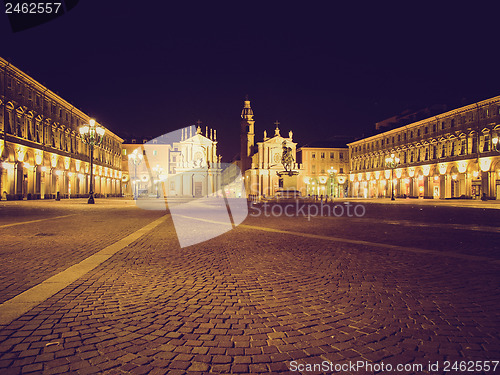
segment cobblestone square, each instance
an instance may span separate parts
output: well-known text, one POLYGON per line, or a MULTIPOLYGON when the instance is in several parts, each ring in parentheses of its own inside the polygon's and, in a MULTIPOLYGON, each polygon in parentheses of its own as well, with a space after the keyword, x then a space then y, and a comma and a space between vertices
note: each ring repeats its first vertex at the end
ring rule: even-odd
POLYGON ((0 315, 0 374, 99 374, 314 373, 366 374, 379 373, 417 374, 464 373, 452 365, 473 364, 476 373, 493 374, 494 361, 500 360, 499 272, 500 257, 498 205, 462 207, 445 204, 351 202, 364 207, 364 216, 265 216, 262 204, 255 206, 243 224, 218 237, 190 247, 180 248, 169 212, 138 210, 133 201, 117 199, 100 200, 92 207, 78 200, 0 203, 1 264, 0 311, 8 311, 10 301, 56 283, 54 277, 63 285, 49 296, 10 321, 0 315), (74 280, 67 279, 68 269, 78 273, 79 266, 84 271, 74 280), (487 372, 484 361, 491 361, 487 372))

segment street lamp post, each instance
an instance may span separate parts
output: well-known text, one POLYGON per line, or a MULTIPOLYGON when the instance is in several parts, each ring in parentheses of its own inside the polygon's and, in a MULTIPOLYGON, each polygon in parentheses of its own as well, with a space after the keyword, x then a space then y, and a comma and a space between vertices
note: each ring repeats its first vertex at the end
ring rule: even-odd
POLYGON ((393 187, 394 181, 394 169, 399 165, 400 159, 396 157, 394 153, 391 153, 391 156, 386 158, 385 160, 386 164, 387 167, 391 169, 391 200, 395 200, 394 191, 394 185, 393 187))
POLYGON ((93 153, 95 145, 99 145, 102 141, 105 133, 105 129, 101 126, 95 124, 95 119, 90 119, 88 125, 84 125, 79 128, 79 130, 83 140, 90 146, 90 178, 89 193, 88 204, 94 204, 93 179, 93 153))
POLYGON ((337 170, 332 167, 328 170, 329 177, 330 189, 331 198, 333 199, 336 195, 335 188, 335 179, 337 174, 337 170))
POLYGON ((153 170, 156 174, 156 194, 158 199, 160 196, 160 192, 159 185, 161 181, 160 179, 160 175, 163 171, 163 169, 160 165, 156 165, 156 167, 153 167, 153 170))
POLYGON ((140 149, 135 149, 132 153, 128 155, 129 160, 134 164, 134 200, 137 200, 138 196, 137 175, 137 166, 141 163, 143 158, 143 154, 138 150, 140 149))

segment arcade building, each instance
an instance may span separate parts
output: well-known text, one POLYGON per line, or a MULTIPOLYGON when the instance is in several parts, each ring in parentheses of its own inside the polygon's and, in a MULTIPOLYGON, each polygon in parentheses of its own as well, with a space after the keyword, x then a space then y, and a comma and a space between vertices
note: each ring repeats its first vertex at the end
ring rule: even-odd
POLYGON ((500 157, 498 139, 500 132, 500 96, 491 98, 383 132, 348 144, 350 157, 349 196, 366 198, 391 197, 393 192, 396 197, 447 198, 500 199, 500 157))
MULTIPOLYGON (((80 134, 80 127, 89 123, 89 116, 5 60, 0 57, 0 199, 45 199, 71 197, 87 197, 89 193, 90 177, 90 148, 80 134)), ((96 196, 121 196, 121 147, 122 139, 105 128, 102 143, 94 147, 93 174, 93 189, 96 196)))

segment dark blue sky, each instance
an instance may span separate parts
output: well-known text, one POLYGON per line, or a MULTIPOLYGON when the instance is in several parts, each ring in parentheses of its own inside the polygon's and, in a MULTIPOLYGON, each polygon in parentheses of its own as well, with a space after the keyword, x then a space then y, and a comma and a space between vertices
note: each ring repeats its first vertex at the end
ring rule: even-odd
POLYGON ((0 15, 0 52, 2 56, 122 136, 131 133, 155 136, 195 123, 198 119, 218 130, 218 137, 224 159, 230 159, 239 149, 239 116, 245 94, 249 94, 255 114, 257 139, 261 141, 264 128, 272 132, 274 120, 280 120, 283 133, 293 129, 295 140, 301 144, 337 135, 359 136, 370 132, 375 122, 391 116, 409 107, 417 109, 434 104, 459 102, 463 98, 468 103, 500 94, 499 45, 497 26, 497 9, 460 7, 455 3, 448 8, 442 5, 425 7, 420 2, 411 8, 404 1, 399 8, 383 8, 382 2, 356 3, 351 6, 337 6, 334 1, 300 3, 284 2, 183 2, 107 1, 85 0, 64 16, 35 28, 16 33, 11 31, 5 15, 0 15))

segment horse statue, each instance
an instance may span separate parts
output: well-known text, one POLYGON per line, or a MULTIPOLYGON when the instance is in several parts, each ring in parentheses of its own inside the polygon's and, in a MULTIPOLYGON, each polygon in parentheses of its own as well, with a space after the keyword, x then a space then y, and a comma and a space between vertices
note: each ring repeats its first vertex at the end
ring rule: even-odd
POLYGON ((294 159, 292 153, 292 148, 286 146, 286 141, 283 141, 282 145, 283 149, 281 162, 286 172, 291 172, 294 161, 294 159))

